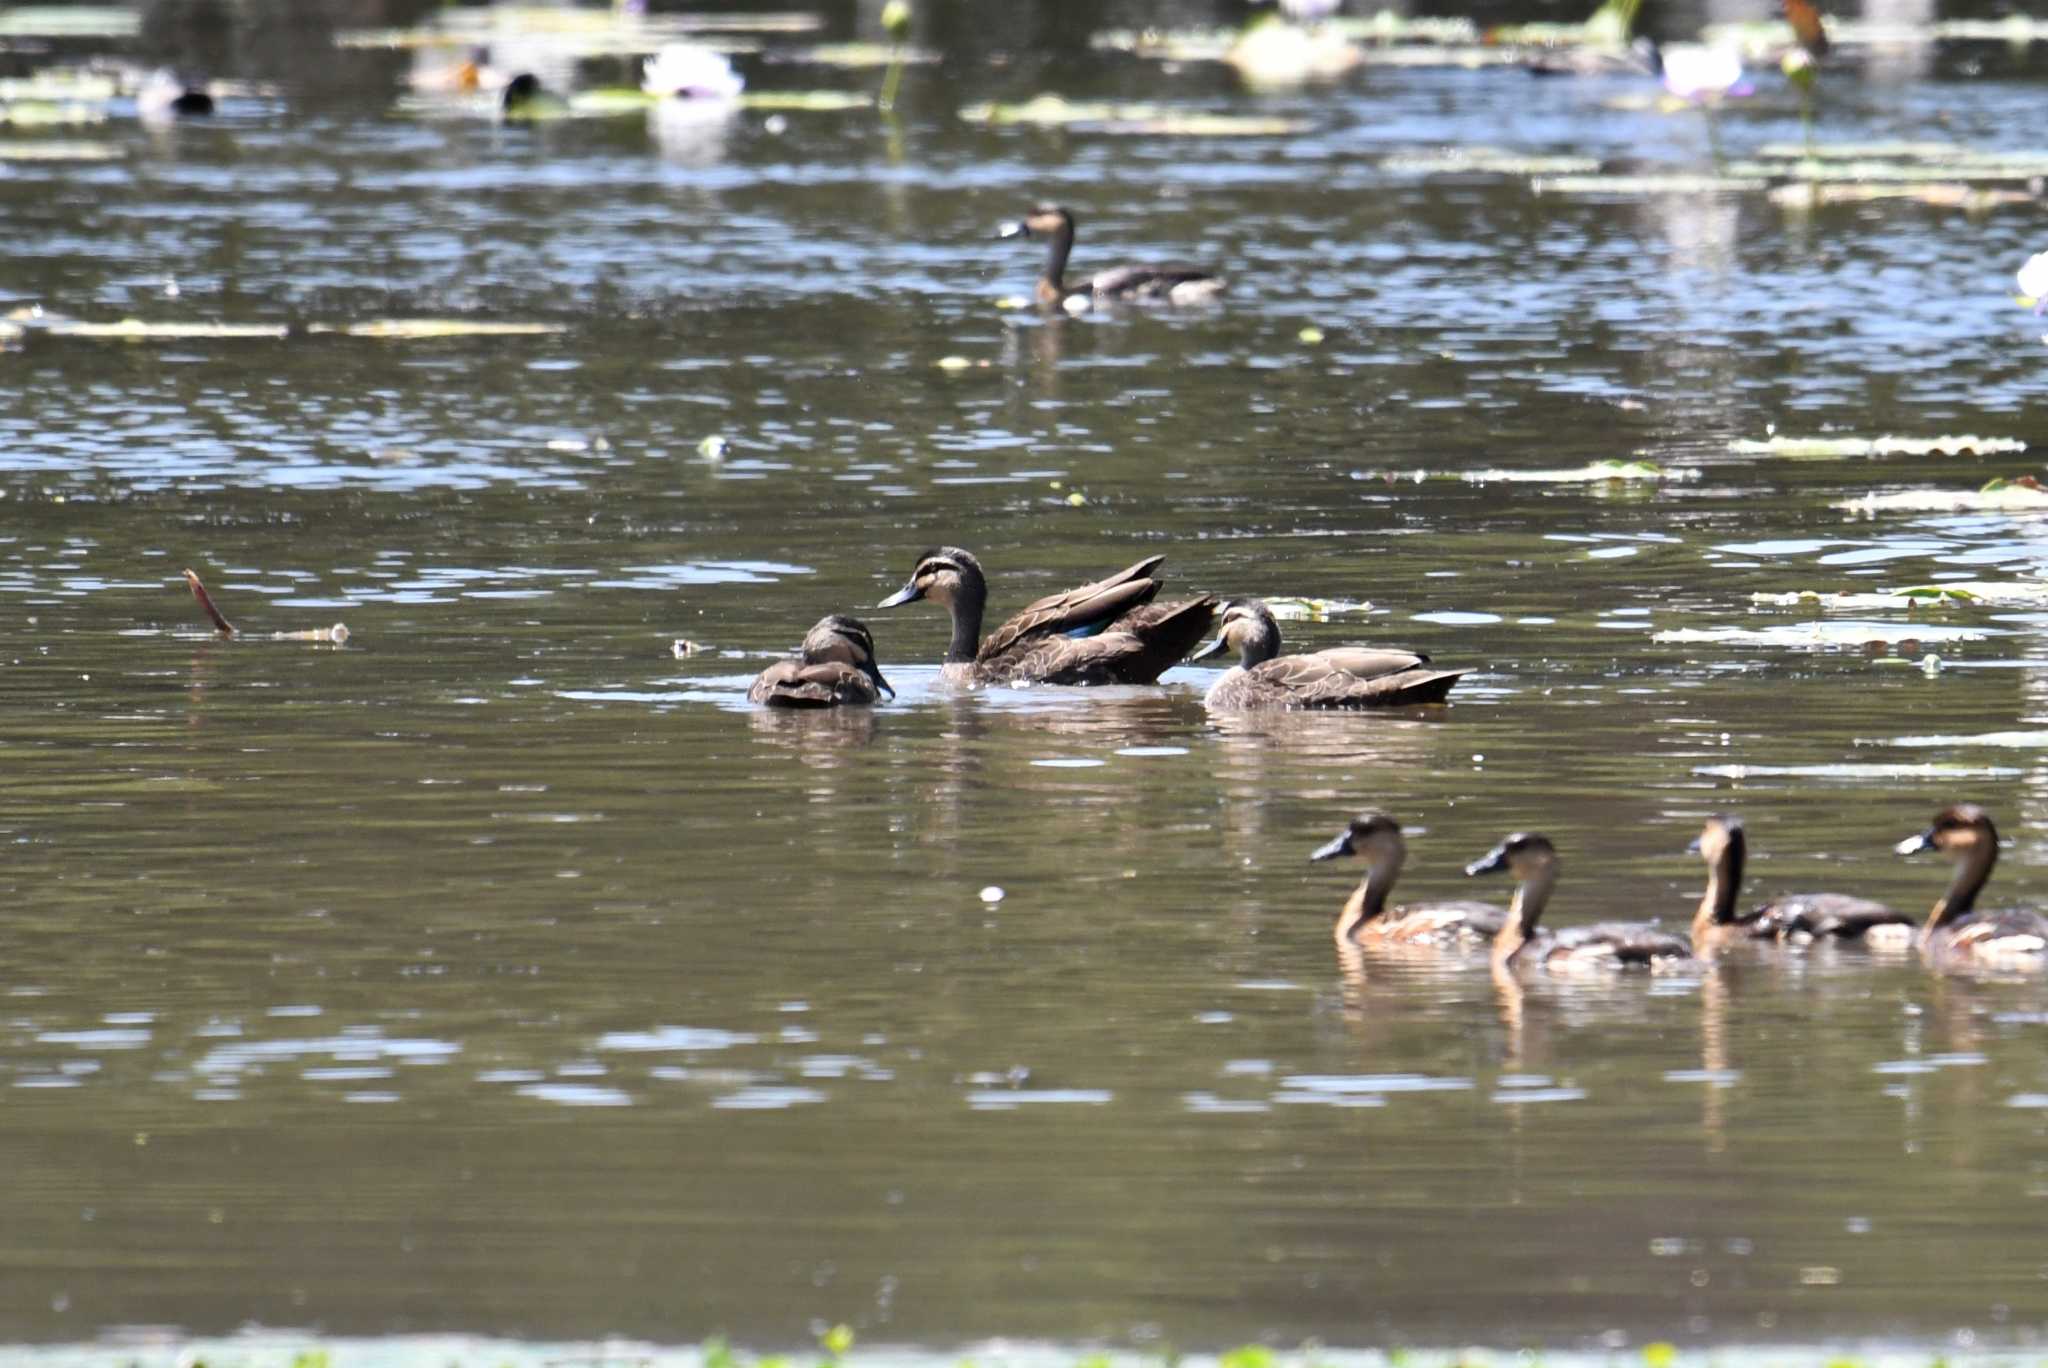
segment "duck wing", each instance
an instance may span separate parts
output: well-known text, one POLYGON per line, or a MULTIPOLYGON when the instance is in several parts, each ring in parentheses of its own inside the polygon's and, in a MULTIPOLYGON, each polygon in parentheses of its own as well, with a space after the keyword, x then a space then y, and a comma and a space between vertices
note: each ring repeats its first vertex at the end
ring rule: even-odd
POLYGON ((1974 914, 1937 935, 1934 946, 1938 954, 1965 956, 1979 960, 2035 967, 2048 963, 2048 920, 2035 913, 2018 910, 1974 914))
POLYGON ((1150 557, 1100 581, 1037 600, 995 629, 984 641, 977 652, 977 663, 987 665, 1012 652, 1028 638, 1043 636, 1093 636, 1156 595, 1162 583, 1151 574, 1165 558, 1163 554, 1150 557))
POLYGON ((1219 601, 1207 596, 1198 599, 1145 608, 1091 637, 1041 636, 1024 640, 996 661, 984 663, 981 668, 1011 681, 1067 685, 1150 684, 1192 650, 1209 631, 1219 601))
POLYGON ((1261 682, 1284 690, 1300 708, 1336 708, 1404 705, 1442 701, 1466 670, 1440 671, 1428 668, 1429 656, 1413 652, 1359 648, 1341 648, 1302 655, 1284 656, 1263 663, 1246 672, 1261 682))
POLYGON ((1565 929, 1556 934, 1546 959, 1579 962, 1601 962, 1624 966, 1649 966, 1661 961, 1693 958, 1693 950, 1687 941, 1649 924, 1612 922, 1565 929))
POLYGON ((807 663, 793 659, 778 662, 764 670, 749 689, 749 701, 773 707, 794 708, 816 708, 852 704, 872 704, 877 701, 877 691, 871 680, 857 668, 838 662, 807 663))
POLYGON ((1873 900, 1835 893, 1788 894, 1760 906, 1744 922, 1755 936, 1780 940, 1810 938, 1858 939, 1874 928, 1888 925, 1915 926, 1915 918, 1873 900))
POLYGON ((1152 299, 1170 297, 1177 287, 1212 281, 1219 290, 1223 283, 1211 272, 1187 263, 1166 263, 1152 266, 1128 265, 1096 272, 1089 280, 1088 288, 1095 296, 1128 299, 1152 299))
POLYGON ((1506 918, 1505 907, 1478 901, 1458 900, 1444 902, 1398 906, 1367 925, 1378 927, 1379 938, 1391 941, 1446 944, 1482 939, 1491 940, 1499 931, 1506 918))

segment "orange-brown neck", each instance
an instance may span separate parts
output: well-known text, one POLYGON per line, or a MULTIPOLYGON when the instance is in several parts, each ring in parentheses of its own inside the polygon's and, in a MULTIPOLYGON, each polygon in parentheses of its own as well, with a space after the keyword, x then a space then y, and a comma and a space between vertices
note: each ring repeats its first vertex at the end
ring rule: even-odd
POLYGON ((1924 929, 1928 935, 1961 921, 1973 912, 1975 901, 1989 877, 1997 859, 1996 840, 1981 836, 1958 859, 1948 890, 1934 905, 1924 929))

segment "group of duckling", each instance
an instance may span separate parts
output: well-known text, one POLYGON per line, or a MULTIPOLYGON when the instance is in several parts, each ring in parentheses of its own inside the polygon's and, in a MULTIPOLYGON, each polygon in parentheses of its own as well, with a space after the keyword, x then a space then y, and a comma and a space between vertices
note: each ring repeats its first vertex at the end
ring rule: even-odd
MULTIPOLYGON (((953 546, 924 552, 903 587, 876 606, 886 609, 924 600, 947 608, 953 629, 939 677, 947 684, 1147 685, 1179 661, 1236 652, 1239 661, 1210 688, 1204 702, 1211 710, 1355 708, 1440 703, 1466 671, 1435 669, 1424 653, 1353 647, 1282 656, 1279 624, 1262 600, 1220 601, 1213 595, 1159 603, 1161 556, 1148 557, 1104 579, 1035 601, 984 637, 981 630, 988 596, 987 576, 973 554, 953 546)), ((797 655, 770 666, 755 679, 747 697, 770 707, 803 708, 870 705, 894 691, 879 670, 872 632, 857 618, 835 614, 820 620, 808 633, 797 655)))
POLYGON ((1607 922, 1549 933, 1538 926, 1561 867, 1554 845, 1540 833, 1516 832, 1464 868, 1468 877, 1506 870, 1517 882, 1509 906, 1462 900, 1393 905, 1388 900, 1407 853, 1400 826, 1384 813, 1364 812, 1310 857, 1317 861, 1353 856, 1365 862, 1365 874, 1336 919, 1335 934, 1341 944, 1422 945, 1450 950, 1489 947, 1494 972, 1640 967, 1658 971, 1717 956, 1745 944, 1800 948, 1827 941, 1892 950, 1918 949, 1937 965, 1975 964, 2014 968, 2048 967, 2048 918, 2023 910, 1978 912, 1975 905, 1997 859, 1998 835, 1987 813, 1971 803, 1944 808, 1929 827, 1894 846, 1901 856, 1934 850, 1956 862, 1950 884, 1924 921, 1869 899, 1828 892, 1784 895, 1746 910, 1737 907, 1746 856, 1746 837, 1741 819, 1727 813, 1710 816, 1692 847, 1707 862, 1708 881, 1686 937, 1649 923, 1607 922))

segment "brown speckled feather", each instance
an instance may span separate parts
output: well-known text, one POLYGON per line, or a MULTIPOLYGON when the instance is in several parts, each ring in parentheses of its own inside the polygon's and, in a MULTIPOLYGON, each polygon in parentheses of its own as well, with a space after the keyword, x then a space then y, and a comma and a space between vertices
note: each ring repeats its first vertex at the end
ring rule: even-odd
POLYGON ((838 662, 807 663, 793 659, 776 662, 761 673, 749 688, 748 701, 773 707, 804 708, 873 704, 878 701, 879 693, 874 684, 857 668, 838 662))
POLYGON ((1019 643, 1032 636, 1061 635, 1128 614, 1154 597, 1162 584, 1150 574, 1165 559, 1163 554, 1147 558, 1103 580, 1037 600, 992 631, 979 647, 976 663, 986 665, 1017 649, 1019 643))
POLYGON ((1149 684, 1186 654, 1208 630, 1217 603, 1212 597, 1161 606, 1140 618, 1126 617, 1096 636, 1079 638, 1048 636, 1023 642, 999 658, 976 662, 986 676, 1064 685, 1149 684))
POLYGON ((1891 925, 1913 927, 1916 919, 1876 901, 1845 894, 1814 893, 1785 895, 1761 905, 1740 922, 1751 937, 1771 939, 1860 939, 1875 927, 1891 925))
POLYGON ((1405 705, 1442 701, 1465 670, 1439 671, 1427 668, 1428 657, 1409 652, 1344 648, 1308 654, 1284 656, 1226 676, 1210 694, 1210 707, 1323 709, 1405 705))

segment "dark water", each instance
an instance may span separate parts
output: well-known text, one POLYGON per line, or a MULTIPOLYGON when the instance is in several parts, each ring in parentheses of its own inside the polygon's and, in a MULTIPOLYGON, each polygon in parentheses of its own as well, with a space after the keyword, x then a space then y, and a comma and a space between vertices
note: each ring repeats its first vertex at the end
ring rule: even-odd
MULTIPOLYGON (((814 1320, 934 1348, 997 1334, 1128 1345, 1897 1341, 1951 1347, 2032 1343, 2048 1326, 2048 987, 1848 955, 1745 960, 1704 976, 1536 983, 1508 999, 1471 963, 1335 955, 1327 929, 1352 872, 1305 859, 1356 808, 1381 805, 1415 827, 1407 893, 1468 895, 1455 871, 1511 828, 1547 831, 1567 864, 1551 921, 1687 914, 1701 870, 1682 850, 1710 810, 1746 815, 1756 893, 1818 884, 1924 906, 1946 874, 1887 851, 1950 799, 1984 802, 2010 838, 1993 901, 2033 904, 2048 890, 2048 616, 1970 607, 1915 619, 1995 634, 1886 656, 1653 639, 1669 629, 1804 624, 1812 611, 1751 609, 1751 593, 2038 577, 2048 522, 2001 512, 1844 514, 1838 500, 2034 471, 2028 455, 1797 459, 1730 452, 1767 434, 2039 436, 2047 388, 2039 323, 2012 304, 2012 271, 2041 243, 2035 207, 1976 216, 1897 202, 1790 215, 1761 196, 1539 197, 1515 174, 1414 175, 1384 159, 1474 145, 1707 170, 1701 120, 1605 106, 1641 83, 1380 67, 1294 93, 1245 95, 1223 67, 1041 55, 1020 32, 1012 65, 914 71, 898 128, 865 113, 745 113, 666 145, 641 115, 523 127, 391 113, 410 58, 354 49, 192 127, 90 126, 115 161, 6 164, 0 218, 7 295, 74 318, 290 324, 290 339, 125 343, 32 333, 0 362, 0 658, 5 664, 0 1053, 0 1340, 78 1342, 137 1325, 684 1341, 807 1342, 814 1320), (746 680, 825 611, 872 605, 939 541, 981 553, 1000 609, 1162 550, 1179 587, 1373 602, 1373 611, 1285 625, 1291 643, 1404 642, 1475 670, 1442 715, 1209 720, 1196 667, 1152 690, 944 692, 936 609, 868 613, 900 699, 869 714, 779 718, 744 708, 746 680), (1164 252, 1227 265, 1235 290, 1222 310, 1044 320, 995 306, 1030 287, 1035 259, 989 230, 1037 197, 1066 201, 1085 225, 1076 264, 1164 252), (1238 140, 961 125, 958 104, 1046 90, 1305 119, 1302 134, 1238 140), (382 342, 304 329, 396 315, 552 322, 553 336, 382 342), (1388 480, 1383 472, 1563 469, 1642 458, 1683 479, 1625 485, 1388 480), (349 625, 349 647, 206 639, 178 573, 190 565, 247 630, 349 625)), ((1946 48, 1826 75, 1819 136, 2031 151, 2039 99, 2023 52, 1946 48)), ((1772 76, 1718 131, 1730 154, 1799 136, 1796 107, 1772 76)), ((752 89, 864 88, 875 76, 745 57, 752 89)))

